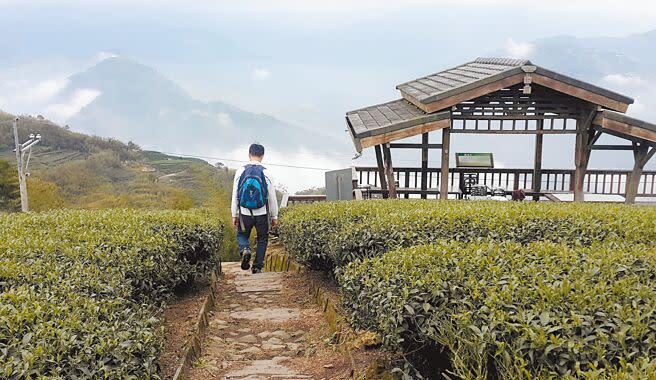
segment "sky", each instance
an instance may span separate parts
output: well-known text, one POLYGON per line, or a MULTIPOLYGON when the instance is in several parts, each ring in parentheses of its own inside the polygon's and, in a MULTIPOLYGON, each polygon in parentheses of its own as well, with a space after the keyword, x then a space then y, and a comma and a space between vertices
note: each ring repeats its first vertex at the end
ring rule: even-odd
MULTIPOLYGON (((278 0, 202 1, 146 1, 0 0, 0 109, 18 113, 47 113, 50 118, 63 120, 92 101, 97 94, 91 91, 77 93, 65 103, 50 104, 48 99, 66 84, 67 77, 113 55, 129 56, 156 69, 179 84, 196 98, 207 101, 222 100, 253 112, 270 114, 284 120, 343 138, 347 147, 350 143, 343 121, 345 111, 397 98, 396 84, 467 61, 475 57, 501 53, 510 56, 530 55, 534 40, 563 35, 581 37, 620 37, 656 29, 656 1, 557 0, 533 2, 510 0, 399 0, 322 1, 278 0)), ((632 89, 645 85, 624 72, 607 79, 611 86, 632 89)), ((343 154, 338 157, 316 157, 317 164, 341 166, 350 164, 350 158, 343 154)), ((299 161, 296 155, 277 152, 280 160, 299 161)), ((322 173, 308 173, 318 185, 322 173)), ((218 152, 189 152, 210 155, 218 152)), ((520 153, 530 156, 530 148, 520 153)), ((285 173, 294 179, 295 173, 285 173)), ((363 160, 371 160, 369 153, 363 160)))

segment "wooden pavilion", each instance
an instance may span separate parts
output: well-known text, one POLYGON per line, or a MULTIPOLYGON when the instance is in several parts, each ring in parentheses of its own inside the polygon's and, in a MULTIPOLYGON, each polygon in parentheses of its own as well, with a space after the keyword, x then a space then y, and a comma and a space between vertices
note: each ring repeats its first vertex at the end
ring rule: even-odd
MULTIPOLYGON (((542 148, 544 134, 575 134, 575 168, 570 174, 563 171, 562 190, 572 192, 574 201, 583 201, 589 157, 593 150, 632 150, 634 155, 634 165, 614 191, 624 196, 627 203, 634 203, 640 185, 641 195, 654 193, 655 175, 651 175, 650 191, 642 178, 644 166, 656 153, 656 125, 623 115, 634 99, 537 66, 527 60, 498 58, 480 58, 462 65, 398 85, 401 99, 348 112, 345 119, 357 152, 374 146, 377 160, 376 176, 380 183, 379 189, 384 196, 395 197, 399 194, 419 194, 423 198, 432 193, 445 200, 451 190, 449 178, 453 179, 454 171, 449 172, 449 151, 451 134, 524 134, 535 135, 535 156, 530 182, 525 191, 537 197, 554 189, 542 189, 545 172, 549 182, 550 174, 542 170, 542 148), (402 179, 393 167, 391 149, 421 149, 422 167, 418 169, 414 180, 420 187, 410 187, 409 170, 404 170, 405 187, 397 186, 396 182, 402 179), (438 171, 428 167, 428 150, 441 150, 441 166, 438 171), (602 134, 610 134, 628 142, 621 145, 601 145, 596 143, 602 134), (441 144, 429 144, 429 133, 441 130, 441 144), (422 135, 422 143, 403 143, 395 141, 422 135), (432 189, 433 175, 438 178, 436 189, 432 189)), ((602 172, 606 187, 606 174, 613 176, 615 171, 602 172)), ((515 172, 514 189, 520 185, 515 172)), ((510 175, 506 175, 505 183, 511 182, 510 175)), ((591 192, 589 179, 587 191, 591 192)))

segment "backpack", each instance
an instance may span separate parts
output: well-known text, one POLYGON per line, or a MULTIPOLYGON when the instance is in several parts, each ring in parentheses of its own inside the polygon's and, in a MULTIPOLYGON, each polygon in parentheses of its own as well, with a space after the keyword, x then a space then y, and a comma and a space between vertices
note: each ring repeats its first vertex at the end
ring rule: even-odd
POLYGON ((258 209, 265 206, 268 198, 268 191, 266 179, 263 171, 265 168, 261 165, 255 165, 249 164, 244 167, 244 170, 240 177, 237 195, 237 199, 240 206, 252 210, 258 209))

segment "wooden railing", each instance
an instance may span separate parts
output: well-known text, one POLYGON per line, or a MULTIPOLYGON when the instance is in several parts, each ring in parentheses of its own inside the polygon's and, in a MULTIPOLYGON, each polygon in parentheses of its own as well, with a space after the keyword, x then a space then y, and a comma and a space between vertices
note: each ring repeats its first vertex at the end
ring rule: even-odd
MULTIPOLYGON (((501 187, 509 190, 526 189, 532 191, 533 183, 533 169, 480 169, 450 168, 448 181, 450 192, 458 193, 461 178, 466 174, 478 174, 479 183, 492 187, 501 187)), ((398 167, 394 169, 394 176, 397 183, 399 196, 405 196, 426 194, 432 196, 439 194, 440 176, 440 168, 428 168, 427 173, 427 191, 421 191, 421 168, 398 167)), ((592 194, 624 195, 630 170, 587 170, 584 182, 584 192, 592 194)), ((573 191, 573 184, 574 170, 562 169, 542 169, 540 193, 548 193, 569 192, 573 191)), ((374 192, 380 193, 380 180, 377 167, 355 167, 360 186, 365 187, 370 186, 374 192)), ((637 197, 656 197, 656 171, 644 171, 641 177, 637 197)))

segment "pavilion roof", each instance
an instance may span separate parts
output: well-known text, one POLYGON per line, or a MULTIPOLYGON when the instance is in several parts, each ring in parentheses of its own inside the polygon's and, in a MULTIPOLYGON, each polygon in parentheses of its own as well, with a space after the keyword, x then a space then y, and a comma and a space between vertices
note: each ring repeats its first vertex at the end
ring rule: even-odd
MULTIPOLYGON (((536 85, 548 88, 569 96, 574 99, 606 111, 602 112, 608 124, 622 115, 635 100, 631 98, 586 82, 533 65, 529 60, 502 58, 478 58, 470 62, 433 74, 400 84, 396 87, 402 95, 400 99, 347 112, 346 119, 353 141, 358 151, 364 148, 416 135, 450 126, 450 111, 453 106, 514 86, 523 84, 528 87, 536 85)), ((652 124, 633 119, 629 124, 636 128, 648 130, 651 134, 655 133, 652 124)))
POLYGON ((464 93, 468 91, 512 77, 517 76, 523 77, 527 72, 546 77, 602 96, 624 104, 633 104, 633 99, 609 90, 533 65, 529 60, 502 58, 478 58, 473 61, 433 74, 416 79, 396 86, 402 93, 422 104, 426 105, 464 93))

